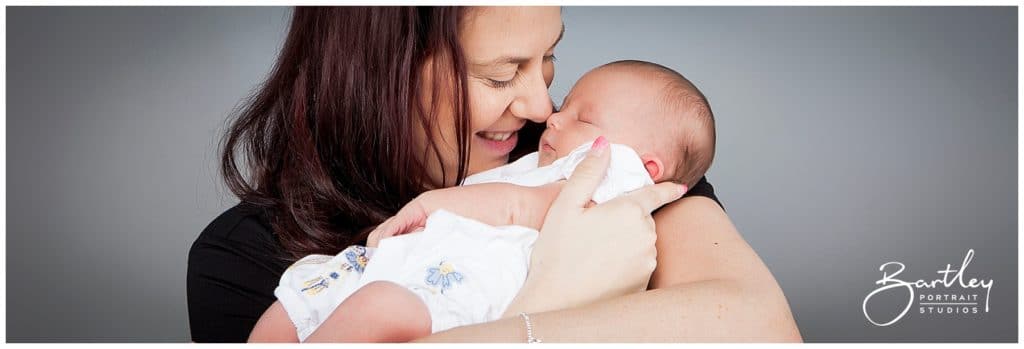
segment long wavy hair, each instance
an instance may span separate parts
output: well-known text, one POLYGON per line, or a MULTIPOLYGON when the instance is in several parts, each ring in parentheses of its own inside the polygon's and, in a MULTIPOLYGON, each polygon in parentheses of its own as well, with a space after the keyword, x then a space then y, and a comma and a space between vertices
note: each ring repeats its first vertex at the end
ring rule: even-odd
MULTIPOLYGON (((429 187, 425 164, 431 159, 413 144, 414 133, 437 127, 437 102, 428 111, 420 102, 422 97, 438 101, 443 92, 452 105, 458 153, 458 171, 442 175, 455 177, 458 184, 466 176, 470 131, 465 63, 459 41, 459 19, 467 13, 464 7, 296 7, 286 40, 269 78, 238 108, 221 142, 221 173, 228 187, 243 202, 263 208, 284 250, 283 259, 293 260, 308 254, 335 254, 351 244, 363 244, 369 231, 429 187), (420 96, 423 64, 430 58, 434 63, 432 80, 447 88, 431 88, 432 95, 420 96)), ((535 124, 521 131, 521 147, 512 156, 521 155, 535 147, 543 125, 535 124)), ((428 153, 440 162, 437 140, 427 131, 428 153)))

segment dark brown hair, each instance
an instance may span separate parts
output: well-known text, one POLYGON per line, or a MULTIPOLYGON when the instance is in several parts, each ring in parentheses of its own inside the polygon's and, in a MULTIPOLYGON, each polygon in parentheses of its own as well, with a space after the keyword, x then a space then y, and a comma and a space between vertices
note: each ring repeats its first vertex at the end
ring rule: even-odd
POLYGON ((411 142, 418 129, 426 130, 430 153, 440 162, 437 145, 430 132, 436 125, 437 105, 425 111, 420 98, 437 101, 442 93, 448 95, 454 115, 458 149, 458 167, 454 182, 461 182, 467 171, 469 123, 465 65, 458 39, 459 17, 466 11, 455 7, 339 7, 321 8, 297 7, 284 45, 270 76, 237 113, 222 140, 221 172, 230 190, 243 201, 266 209, 273 229, 290 260, 309 254, 336 254, 348 245, 364 243, 368 231, 429 187, 425 164, 431 158, 411 142), (423 64, 429 57, 434 63, 432 80, 447 88, 432 88, 432 96, 420 96, 423 64))

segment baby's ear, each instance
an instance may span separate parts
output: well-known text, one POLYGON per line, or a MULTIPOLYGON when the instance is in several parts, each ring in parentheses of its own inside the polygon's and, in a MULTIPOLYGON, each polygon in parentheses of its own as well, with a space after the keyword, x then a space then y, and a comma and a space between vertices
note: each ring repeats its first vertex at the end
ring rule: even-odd
POLYGON ((651 179, 656 183, 664 177, 664 167, 663 163, 660 158, 655 155, 651 154, 643 154, 640 158, 643 164, 651 179))

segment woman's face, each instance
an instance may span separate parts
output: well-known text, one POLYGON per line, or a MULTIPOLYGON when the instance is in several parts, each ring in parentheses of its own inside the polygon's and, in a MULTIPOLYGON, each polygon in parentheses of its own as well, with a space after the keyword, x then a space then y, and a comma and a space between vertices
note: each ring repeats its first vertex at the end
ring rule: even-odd
MULTIPOLYGON (((460 21, 460 40, 466 64, 469 113, 469 142, 468 173, 473 174, 506 164, 518 140, 517 131, 529 121, 544 123, 553 110, 548 90, 554 75, 554 49, 564 32, 559 7, 490 7, 468 9, 460 21)), ((442 162, 439 164, 430 151, 426 160, 429 176, 436 187, 454 186, 458 167, 458 151, 454 117, 448 100, 442 100, 438 105, 437 124, 431 131, 438 144, 442 162), (447 174, 446 182, 442 183, 442 171, 447 174)), ((431 79, 432 63, 425 65, 424 86, 439 88, 431 79)), ((450 88, 438 94, 443 99, 450 98, 452 92, 450 88)), ((426 139, 419 139, 420 146, 426 147, 426 139)), ((430 90, 426 89, 422 95, 429 99, 430 90)), ((424 103, 429 107, 433 104, 429 100, 424 103)))

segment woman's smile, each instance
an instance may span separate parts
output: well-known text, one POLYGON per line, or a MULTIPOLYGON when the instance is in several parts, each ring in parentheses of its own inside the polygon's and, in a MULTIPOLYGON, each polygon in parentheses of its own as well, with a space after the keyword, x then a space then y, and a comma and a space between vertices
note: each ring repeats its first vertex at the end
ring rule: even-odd
POLYGON ((496 131, 481 131, 474 134, 474 140, 478 143, 482 144, 481 150, 488 153, 498 156, 507 156, 516 146, 518 139, 518 129, 514 130, 496 131))

